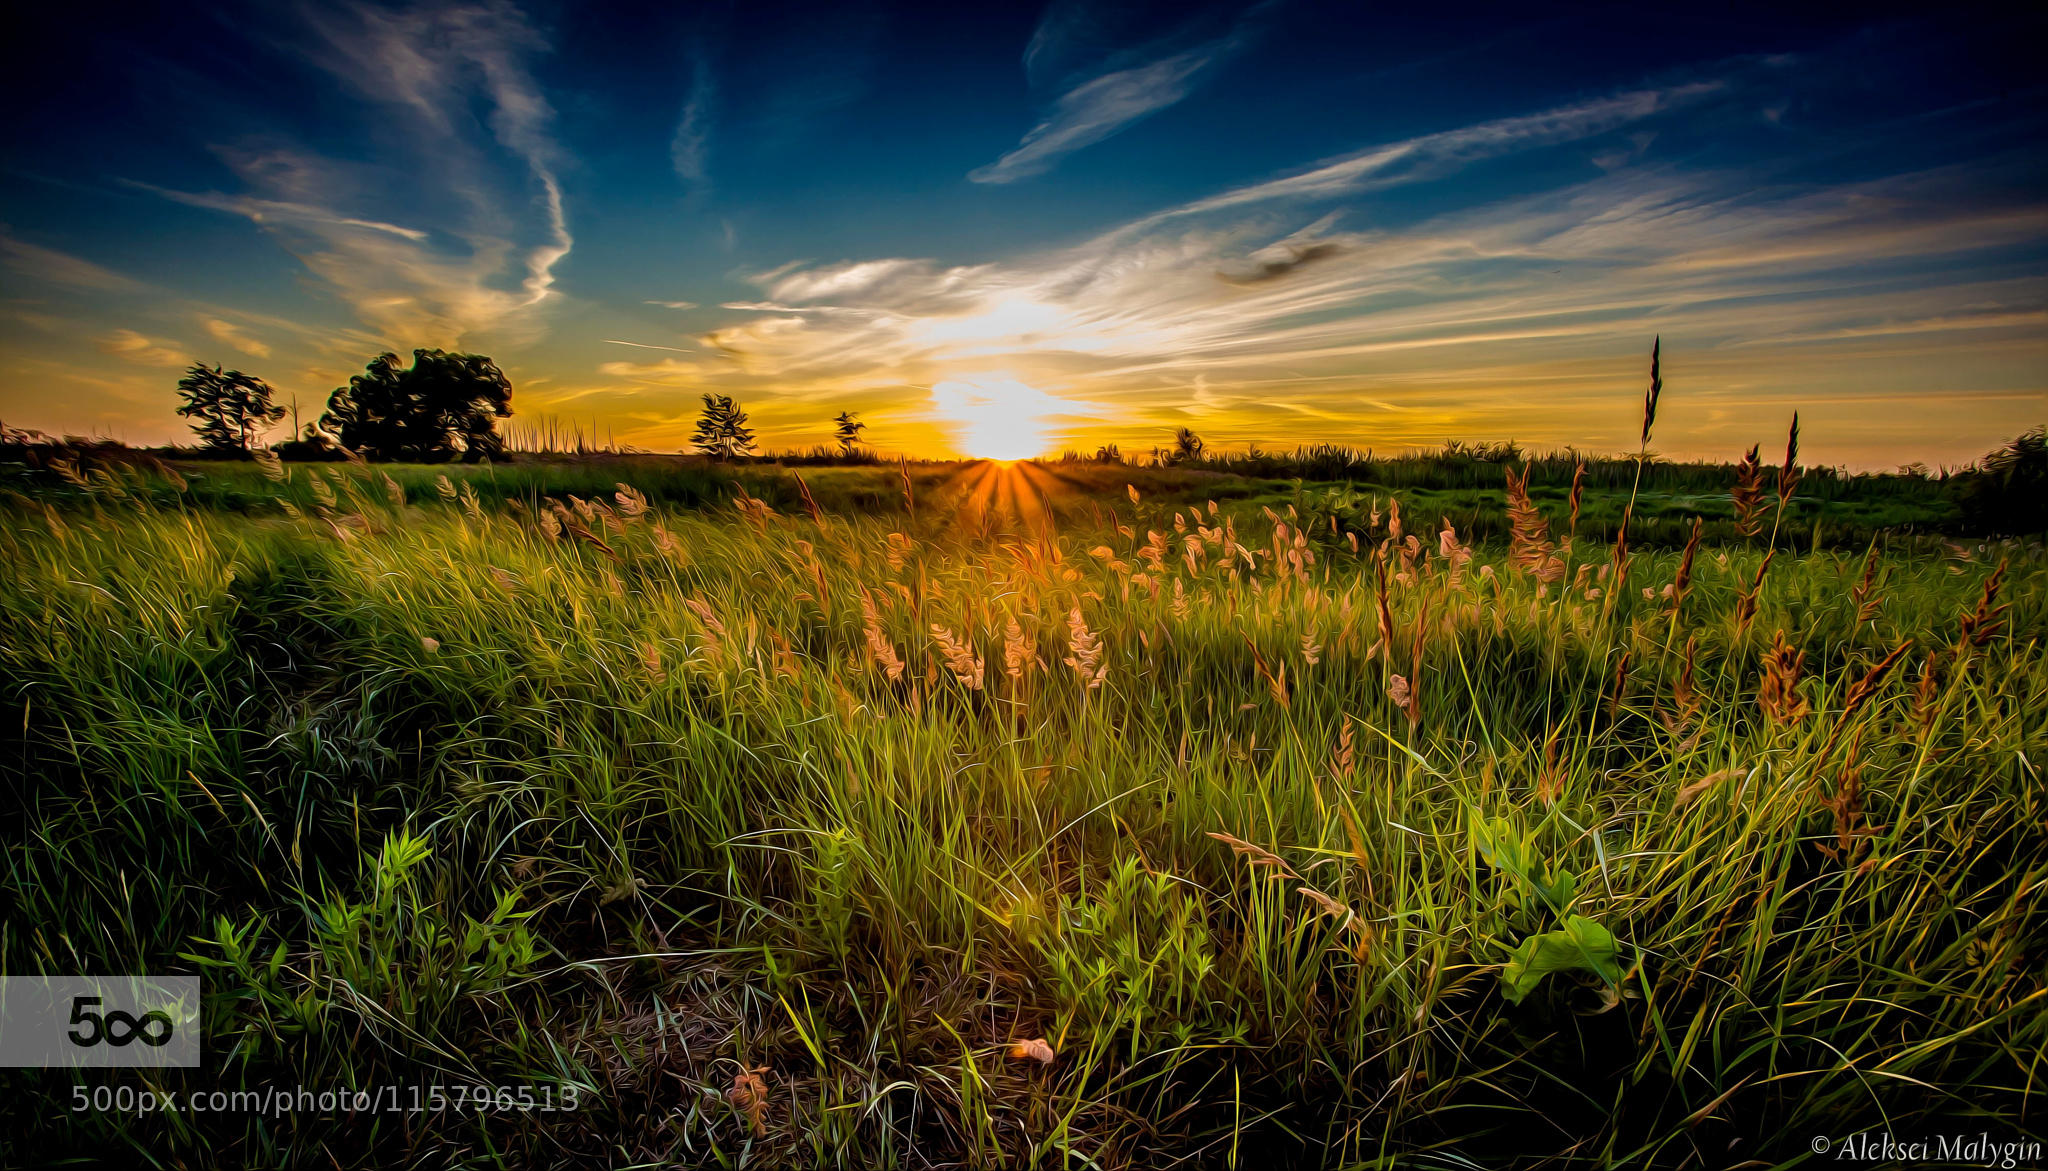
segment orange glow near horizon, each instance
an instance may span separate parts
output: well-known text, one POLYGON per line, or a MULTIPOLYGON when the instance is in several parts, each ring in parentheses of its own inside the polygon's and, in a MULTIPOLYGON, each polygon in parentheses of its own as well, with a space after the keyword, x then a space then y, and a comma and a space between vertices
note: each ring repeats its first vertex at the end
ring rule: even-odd
POLYGON ((1053 528, 1051 497, 1066 490, 1059 477, 1031 460, 984 460, 966 466, 948 478, 947 485, 957 487, 960 528, 967 531, 985 531, 1013 518, 1034 534, 1046 534, 1053 528))

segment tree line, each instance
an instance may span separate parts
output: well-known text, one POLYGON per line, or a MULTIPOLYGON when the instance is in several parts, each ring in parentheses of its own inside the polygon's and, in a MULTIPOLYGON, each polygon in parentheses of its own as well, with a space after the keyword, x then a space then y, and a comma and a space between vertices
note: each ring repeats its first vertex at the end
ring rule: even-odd
MULTIPOLYGON (((330 396, 321 417, 293 438, 291 446, 301 455, 348 451, 376 460, 432 463, 505 458, 506 446, 494 423, 511 415, 512 383, 488 356, 416 348, 408 366, 394 353, 381 354, 330 396)), ((251 456, 257 439, 287 413, 266 381, 237 370, 195 363, 179 381, 179 415, 189 419, 204 454, 240 458, 251 456)))
MULTIPOLYGON (((283 450, 294 458, 333 458, 346 451, 370 460, 430 463, 505 459, 509 451, 495 421, 511 416, 512 383, 488 356, 417 348, 408 366, 393 352, 380 355, 329 397, 325 411, 283 450)), ((1958 513, 1990 531, 2029 533, 2048 530, 2048 430, 2037 426, 1956 475, 1951 489, 1958 513)), ((189 419, 205 455, 249 458, 259 437, 286 415, 269 383, 240 371, 195 363, 179 382, 179 415, 189 419)), ((1190 428, 1179 427, 1171 447, 1152 451, 1153 462, 1165 466, 1320 480, 1381 479, 1370 458, 1329 445, 1289 459, 1256 452, 1216 456, 1190 428)), ((705 393, 692 442, 698 452, 721 462, 762 455, 746 410, 729 395, 705 393)), ((1440 452, 1440 459, 1462 465, 1505 465, 1526 458, 1516 444, 1466 445, 1452 441, 1440 452)), ((839 458, 858 458, 866 425, 848 410, 832 420, 839 458)), ((1123 462, 1114 445, 1099 450, 1097 459, 1123 462)))
MULTIPOLYGON (((512 383, 488 356, 422 348, 415 350, 408 366, 394 353, 383 353, 331 395, 321 416, 284 446, 287 455, 322 459, 349 452, 370 460, 429 463, 505 459, 509 452, 495 421, 512 416, 512 383)), ((250 458, 260 437, 287 414, 271 385, 254 375, 199 363, 189 368, 177 385, 181 402, 175 413, 190 420, 202 454, 215 457, 250 458)), ((755 457, 761 454, 746 411, 730 396, 705 393, 692 444, 701 454, 724 461, 755 457)), ((835 440, 842 457, 857 456, 867 424, 849 410, 833 418, 835 440)))

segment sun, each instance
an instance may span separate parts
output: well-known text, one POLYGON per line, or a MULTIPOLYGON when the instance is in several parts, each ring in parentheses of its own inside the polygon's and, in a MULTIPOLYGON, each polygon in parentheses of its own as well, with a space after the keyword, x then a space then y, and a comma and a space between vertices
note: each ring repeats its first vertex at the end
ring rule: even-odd
POLYGON ((952 427, 955 445, 965 454, 986 460, 1013 461, 1033 458, 1046 452, 1052 418, 1071 406, 1063 400, 1013 379, 982 378, 941 381, 931 389, 935 417, 952 427))

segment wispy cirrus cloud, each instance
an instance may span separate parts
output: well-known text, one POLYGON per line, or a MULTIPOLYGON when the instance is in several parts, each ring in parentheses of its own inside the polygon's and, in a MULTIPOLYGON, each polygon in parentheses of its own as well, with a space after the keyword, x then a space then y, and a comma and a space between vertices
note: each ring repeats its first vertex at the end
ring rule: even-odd
POLYGON ((602 339, 607 344, 622 345, 637 348, 664 350, 683 353, 694 353, 693 349, 637 342, 613 338, 602 339))
POLYGON ((514 326, 553 294, 555 267, 573 246, 557 172, 564 154, 551 135, 553 112, 527 64, 548 45, 518 10, 501 1, 389 10, 364 4, 308 11, 303 55, 360 99, 383 150, 369 159, 332 157, 276 137, 218 147, 215 152, 244 185, 240 193, 195 192, 132 184, 177 202, 246 217, 299 258, 310 272, 391 345, 452 344, 479 330, 514 326))
POLYGON ((1612 416, 1612 442, 1622 444, 1648 335, 1664 334, 1668 380, 1691 384, 1671 410, 1697 451, 1750 442, 1758 406, 1793 396, 1834 431, 1846 459, 1874 432, 1861 419, 1872 403, 1937 429, 1960 402, 1987 421, 1983 437, 1946 426, 1959 451, 1972 451, 2038 400, 2038 320, 2048 309, 2048 286, 2020 258, 2048 248, 2048 209, 1999 194, 1970 170, 1914 172, 1833 185, 1760 187, 1752 173, 1650 163, 1596 172, 1575 182, 1447 209, 1397 228, 1343 230, 1346 219, 1372 220, 1349 204, 1394 184, 1435 184, 1482 160, 1610 135, 1642 136, 1648 120, 1722 94, 1712 81, 1627 93, 1379 146, 1289 176, 1204 197, 1115 227, 1082 244, 998 263, 944 265, 902 256, 780 266, 752 278, 766 298, 725 307, 751 314, 702 338, 711 360, 694 363, 676 385, 719 386, 786 404, 886 402, 905 388, 965 377, 1012 379, 1067 399, 1118 404, 1115 421, 1083 420, 1073 433, 1116 439, 1190 422, 1220 441, 1299 433, 1301 418, 1320 419, 1329 438, 1386 446, 1435 442, 1449 435, 1509 435, 1539 443, 1606 443, 1599 420, 1612 416), (1983 375, 1969 387, 1943 381, 1961 346, 1983 375), (1341 206, 1303 225, 1298 208, 1320 200, 1341 206), (2004 277, 1988 277, 1985 256, 2013 255, 2004 277))
POLYGON ((1018 146, 993 162, 968 173, 974 183, 1005 184, 1044 174, 1066 155, 1106 139, 1142 119, 1181 101, 1192 91, 1196 77, 1226 54, 1226 45, 1178 54, 1138 67, 1116 71, 1090 81, 1064 94, 1042 121, 1026 134, 1018 146))
POLYGON ((22 241, 0 226, 0 261, 19 275, 73 289, 93 292, 140 293, 149 291, 148 286, 140 281, 74 255, 22 241))
MULTIPOLYGON (((1252 41, 1259 16, 1269 5, 1261 4, 1239 19, 1229 31, 1195 47, 1110 69, 1069 88, 1015 147, 993 162, 968 173, 970 181, 985 184, 1007 184, 1044 174, 1068 155, 1102 141, 1187 98, 1204 79, 1252 41)), ((1070 5, 1055 5, 1042 20, 1024 56, 1027 73, 1061 57, 1062 46, 1073 37, 1076 26, 1089 23, 1088 17, 1070 5)))
POLYGON ((707 55, 700 50, 693 61, 691 88, 670 141, 671 166, 678 178, 695 194, 709 188, 708 158, 716 92, 715 82, 707 55))
POLYGON ((1590 139, 1696 103, 1726 90, 1725 81, 1700 79, 1663 88, 1637 90, 1542 111, 1429 134, 1361 150, 1299 172, 1221 192, 1141 219, 1132 227, 1149 227, 1168 219, 1199 215, 1276 201, 1302 201, 1348 197, 1400 185, 1438 180, 1477 162, 1539 148, 1590 139))

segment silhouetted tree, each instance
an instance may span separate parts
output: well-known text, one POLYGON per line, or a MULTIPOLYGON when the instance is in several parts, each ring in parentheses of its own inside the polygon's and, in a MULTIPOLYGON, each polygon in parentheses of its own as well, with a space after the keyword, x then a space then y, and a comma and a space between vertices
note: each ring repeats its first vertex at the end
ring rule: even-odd
POLYGON ((1984 457, 1977 465, 1955 478, 1954 485, 1965 520, 1978 531, 2014 535, 2029 535, 2048 531, 2048 428, 2036 427, 1984 457))
POLYGON ((728 459, 756 454, 754 432, 747 426, 748 416, 730 396, 702 394, 704 406, 692 441, 699 451, 716 459, 728 459))
POLYGON ((284 416, 286 408, 272 405, 273 389, 261 379, 237 371, 194 364, 177 385, 183 401, 176 414, 197 420, 190 424, 208 453, 247 456, 253 437, 284 416))
POLYGON ((505 442, 495 429, 495 419, 511 416, 511 382, 489 358, 479 355, 416 348, 410 367, 401 367, 397 354, 385 353, 369 363, 365 373, 351 378, 348 386, 333 392, 319 428, 336 436, 341 445, 373 459, 440 463, 460 456, 465 462, 504 458, 505 442))
POLYGON ((835 418, 835 435, 843 455, 853 456, 860 442, 860 435, 868 425, 857 420, 856 412, 844 411, 835 418))
POLYGON ((1174 448, 1170 456, 1170 461, 1176 464, 1197 461, 1202 458, 1205 448, 1203 440, 1189 428, 1184 426, 1176 429, 1174 448))

